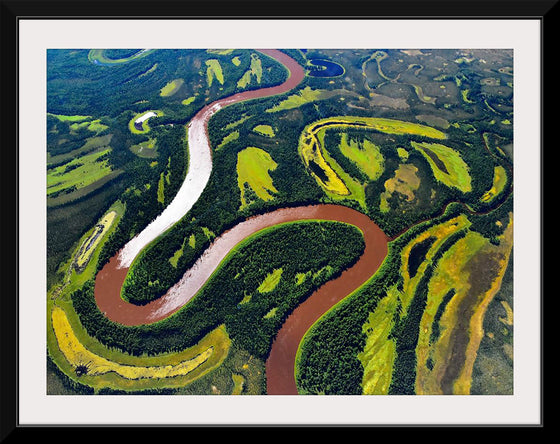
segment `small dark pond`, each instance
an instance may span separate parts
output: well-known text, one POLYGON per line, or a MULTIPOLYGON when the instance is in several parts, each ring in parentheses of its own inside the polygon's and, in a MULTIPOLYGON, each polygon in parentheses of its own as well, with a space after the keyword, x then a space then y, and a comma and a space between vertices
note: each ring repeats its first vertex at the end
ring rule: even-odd
POLYGON ((426 258, 426 255, 433 243, 435 242, 436 238, 432 236, 414 245, 411 250, 409 254, 408 265, 408 272, 410 277, 413 278, 416 274, 419 267, 426 258))
POLYGON ((308 67, 308 75, 314 77, 336 77, 342 75, 345 71, 343 66, 337 63, 328 60, 318 59, 310 59, 309 61, 314 66, 308 67))

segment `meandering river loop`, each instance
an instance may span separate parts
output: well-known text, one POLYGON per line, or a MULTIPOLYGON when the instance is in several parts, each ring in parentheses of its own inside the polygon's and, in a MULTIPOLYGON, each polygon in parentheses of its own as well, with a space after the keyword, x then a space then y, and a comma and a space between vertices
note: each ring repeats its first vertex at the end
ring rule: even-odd
POLYGON ((171 203, 141 232, 127 243, 97 274, 94 293, 99 308, 110 320, 125 325, 138 325, 154 323, 171 315, 185 305, 200 289, 234 246, 249 236, 265 228, 283 223, 311 219, 337 221, 351 224, 359 228, 364 235, 365 249, 358 261, 339 276, 323 285, 293 311, 277 335, 266 363, 267 393, 271 395, 297 394, 294 373, 295 358, 298 346, 305 333, 314 322, 334 305, 363 284, 373 275, 386 257, 388 238, 376 224, 364 214, 345 206, 326 204, 280 209, 249 218, 218 236, 193 266, 165 295, 146 305, 138 306, 124 301, 121 297, 121 289, 132 261, 147 245, 175 224, 189 211, 205 189, 212 169, 212 153, 207 128, 210 118, 223 107, 239 102, 288 92, 300 84, 305 75, 304 69, 293 59, 280 50, 258 50, 275 59, 286 67, 290 73, 288 79, 281 85, 242 92, 216 101, 202 108, 188 124, 189 166, 184 182, 171 203))

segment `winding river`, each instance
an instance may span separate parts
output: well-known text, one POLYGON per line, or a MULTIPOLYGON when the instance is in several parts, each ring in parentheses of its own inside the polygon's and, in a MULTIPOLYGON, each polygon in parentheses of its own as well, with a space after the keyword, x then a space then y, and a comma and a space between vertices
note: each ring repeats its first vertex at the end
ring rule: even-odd
POLYGON ((213 115, 225 106, 242 101, 271 96, 287 92, 296 87, 303 79, 305 75, 304 69, 293 59, 283 52, 276 50, 258 50, 275 59, 284 65, 290 73, 288 79, 283 83, 277 86, 242 92, 216 101, 202 108, 194 117, 188 125, 189 165, 185 180, 173 200, 158 217, 151 222, 144 230, 127 243, 121 251, 119 256, 120 266, 128 268, 134 259, 143 248, 177 222, 189 211, 205 189, 211 174, 212 164, 211 150, 207 129, 208 122, 213 115))
POLYGON ((296 87, 304 78, 304 70, 296 61, 281 51, 273 50, 259 50, 284 65, 290 72, 288 79, 281 85, 239 93, 216 101, 200 110, 188 125, 189 165, 185 180, 176 196, 166 209, 141 232, 125 245, 97 274, 95 285, 95 298, 100 310, 111 320, 126 325, 150 324, 168 317, 187 303, 207 281, 216 268, 234 246, 249 236, 267 227, 287 222, 315 219, 345 222, 356 226, 364 233, 365 251, 358 261, 350 268, 318 289, 288 317, 274 341, 270 356, 266 363, 267 393, 271 395, 297 394, 294 376, 294 367, 297 348, 304 334, 315 321, 331 307, 361 285, 374 274, 386 256, 388 238, 374 222, 363 214, 350 208, 338 205, 317 205, 281 209, 249 218, 217 237, 194 265, 164 296, 144 306, 138 306, 124 301, 119 295, 131 263, 144 247, 182 218, 192 207, 206 187, 212 168, 211 150, 207 129, 208 122, 212 115, 224 107, 237 102, 284 93, 296 87))

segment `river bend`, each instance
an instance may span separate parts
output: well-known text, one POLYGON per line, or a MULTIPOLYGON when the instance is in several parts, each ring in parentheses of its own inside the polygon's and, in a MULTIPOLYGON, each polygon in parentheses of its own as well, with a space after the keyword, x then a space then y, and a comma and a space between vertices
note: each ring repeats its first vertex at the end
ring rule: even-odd
POLYGON ((349 223, 359 228, 364 235, 365 251, 358 261, 338 277, 326 283, 317 290, 289 316, 276 337, 266 364, 268 394, 297 394, 294 376, 295 354, 302 337, 312 324, 331 307, 360 286, 374 274, 386 256, 388 239, 379 227, 365 215, 353 209, 338 205, 316 205, 280 209, 249 218, 217 237, 189 271, 163 296, 143 306, 131 304, 121 298, 121 289, 130 266, 142 249, 177 222, 189 211, 205 189, 212 170, 212 159, 207 127, 210 117, 225 106, 242 101, 284 93, 296 87, 304 78, 304 70, 294 59, 278 50, 259 50, 265 54, 276 59, 288 69, 290 74, 287 80, 281 85, 239 93, 212 103, 200 110, 188 125, 189 165, 185 179, 176 196, 166 209, 141 232, 125 245, 97 274, 95 285, 95 298, 99 308, 110 320, 125 325, 136 325, 149 324, 166 318, 181 308, 196 294, 235 245, 262 229, 283 223, 304 220, 327 220, 349 223))

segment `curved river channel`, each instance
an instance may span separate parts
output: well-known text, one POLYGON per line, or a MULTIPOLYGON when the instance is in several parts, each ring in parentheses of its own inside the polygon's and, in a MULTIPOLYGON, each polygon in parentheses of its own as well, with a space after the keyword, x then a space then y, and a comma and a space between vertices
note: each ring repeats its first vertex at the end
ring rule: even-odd
POLYGON ((110 320, 126 325, 136 325, 149 324, 166 318, 181 308, 195 295, 234 246, 249 236, 265 228, 283 223, 310 219, 339 221, 354 225, 364 233, 365 250, 357 262, 338 277, 323 285, 293 311, 281 328, 272 346, 271 353, 266 363, 267 395, 282 395, 297 394, 294 373, 295 358, 298 346, 305 333, 314 322, 331 307, 361 285, 374 274, 386 256, 388 238, 376 224, 364 214, 344 206, 325 204, 281 209, 249 218, 217 237, 189 271, 162 297, 144 306, 138 306, 125 301, 120 297, 121 289, 132 261, 146 245, 182 218, 192 207, 204 189, 209 179, 212 167, 211 149, 207 131, 207 124, 212 115, 225 106, 242 101, 284 93, 298 85, 304 77, 304 70, 294 59, 277 50, 259 50, 282 63, 291 72, 286 82, 277 86, 239 93, 212 103, 198 112, 188 125, 189 165, 185 180, 175 198, 165 210, 140 233, 122 248, 98 273, 95 284, 95 297, 99 308, 110 320))

